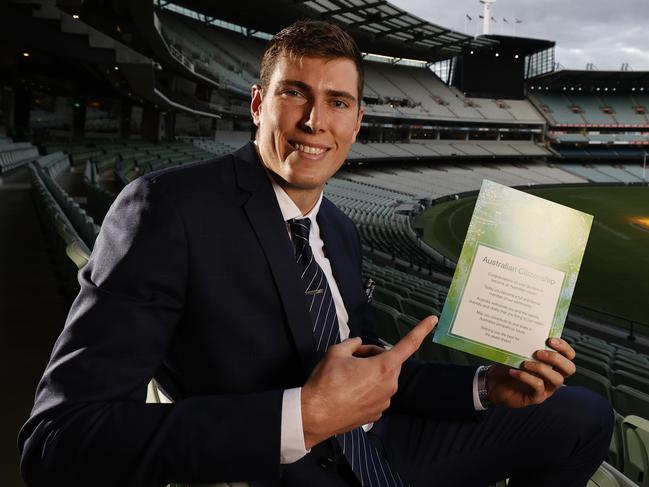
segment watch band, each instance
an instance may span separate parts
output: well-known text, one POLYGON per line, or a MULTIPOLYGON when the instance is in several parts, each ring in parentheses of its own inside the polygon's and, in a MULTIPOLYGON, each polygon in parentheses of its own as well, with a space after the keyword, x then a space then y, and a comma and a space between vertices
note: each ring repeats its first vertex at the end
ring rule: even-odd
POLYGON ((478 397, 481 404, 483 408, 487 408, 491 406, 491 402, 488 396, 488 392, 487 373, 491 366, 479 366, 477 374, 477 379, 478 397))

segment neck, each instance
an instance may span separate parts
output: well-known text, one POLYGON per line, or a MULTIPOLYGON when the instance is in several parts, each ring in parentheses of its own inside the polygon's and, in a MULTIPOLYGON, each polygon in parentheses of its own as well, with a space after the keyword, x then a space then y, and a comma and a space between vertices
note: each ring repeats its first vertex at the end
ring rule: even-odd
POLYGON ((271 176, 277 183, 281 187, 300 210, 303 215, 307 215, 315 206, 324 188, 306 189, 297 188, 289 185, 278 176, 271 172, 271 176))

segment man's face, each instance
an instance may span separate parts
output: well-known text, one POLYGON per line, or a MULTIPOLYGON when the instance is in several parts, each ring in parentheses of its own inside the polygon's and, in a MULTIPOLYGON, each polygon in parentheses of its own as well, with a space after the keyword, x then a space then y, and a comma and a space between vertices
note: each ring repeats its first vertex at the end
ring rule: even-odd
POLYGON ((358 74, 353 60, 342 58, 328 59, 307 57, 294 60, 282 55, 278 60, 267 87, 263 92, 259 86, 253 86, 251 108, 254 123, 258 127, 257 144, 263 163, 274 175, 277 182, 291 195, 291 190, 320 191, 326 182, 342 165, 359 130, 363 111, 359 107, 357 88, 358 74))

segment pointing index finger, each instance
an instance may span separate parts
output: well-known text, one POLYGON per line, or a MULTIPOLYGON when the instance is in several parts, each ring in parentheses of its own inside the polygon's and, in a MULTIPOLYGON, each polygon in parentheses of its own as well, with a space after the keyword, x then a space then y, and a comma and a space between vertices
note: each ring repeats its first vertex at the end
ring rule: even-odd
POLYGON ((384 358, 391 361, 395 366, 400 365, 408 358, 418 350, 425 337, 432 331, 438 320, 436 316, 429 316, 423 320, 405 335, 399 342, 395 344, 393 348, 380 355, 379 358, 384 358))

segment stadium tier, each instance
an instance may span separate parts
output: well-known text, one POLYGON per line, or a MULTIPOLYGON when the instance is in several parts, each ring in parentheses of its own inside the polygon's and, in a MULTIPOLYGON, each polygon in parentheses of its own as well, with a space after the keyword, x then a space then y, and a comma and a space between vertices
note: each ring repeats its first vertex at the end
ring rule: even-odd
MULTIPOLYGON (((510 100, 479 98, 468 98, 457 89, 448 86, 426 67, 402 66, 368 61, 365 65, 365 81, 364 94, 366 114, 381 117, 473 122, 544 124, 543 118, 527 100, 510 100)), ((247 94, 251 84, 256 83, 259 75, 258 66, 263 49, 263 42, 253 37, 248 37, 223 29, 206 27, 204 23, 164 10, 158 10, 157 14, 163 28, 162 32, 171 45, 194 63, 200 66, 226 90, 247 94)))
POLYGON ((568 94, 537 91, 532 91, 529 97, 532 101, 546 117, 550 125, 554 127, 611 127, 628 128, 632 127, 649 128, 649 120, 644 109, 646 108, 646 97, 627 95, 602 96, 590 94, 568 94))

